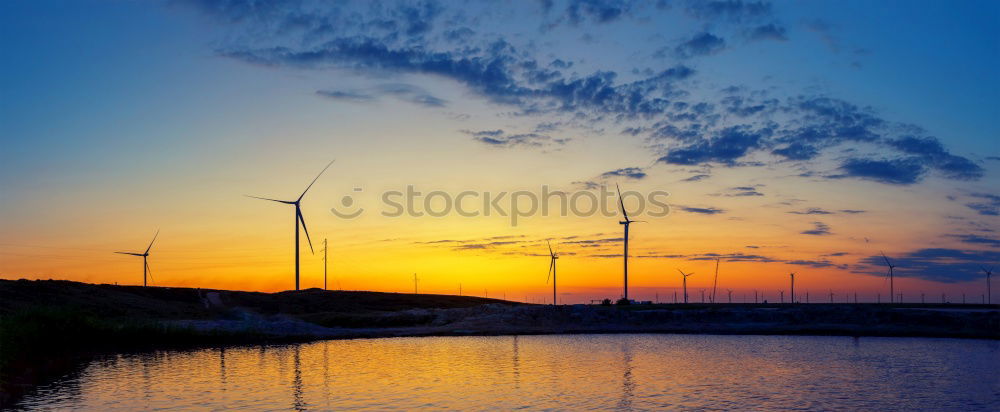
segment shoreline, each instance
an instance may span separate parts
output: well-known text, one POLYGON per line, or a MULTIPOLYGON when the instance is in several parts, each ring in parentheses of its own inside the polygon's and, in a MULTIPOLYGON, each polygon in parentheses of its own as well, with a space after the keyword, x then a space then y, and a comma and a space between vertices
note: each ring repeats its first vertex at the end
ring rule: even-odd
POLYGON ((194 289, 98 285, 61 281, 0 281, 0 408, 12 407, 22 396, 44 382, 52 382, 100 354, 155 350, 189 350, 203 347, 314 342, 319 340, 405 337, 585 334, 680 334, 951 338, 1000 340, 1000 305, 914 304, 661 304, 618 306, 567 305, 532 305, 474 297, 310 290, 270 293, 194 289))

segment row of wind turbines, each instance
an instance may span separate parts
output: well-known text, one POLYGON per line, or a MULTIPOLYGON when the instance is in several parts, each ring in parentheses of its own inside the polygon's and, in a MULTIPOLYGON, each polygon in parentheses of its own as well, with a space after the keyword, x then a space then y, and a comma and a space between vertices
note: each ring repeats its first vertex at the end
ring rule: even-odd
MULTIPOLYGON (((295 200, 282 200, 271 198, 247 195, 247 197, 294 206, 294 218, 295 234, 294 239, 295 259, 295 290, 300 290, 300 228, 305 235, 311 254, 315 253, 301 208, 302 200, 316 182, 334 162, 333 160, 324 167, 295 200)), ((628 285, 629 232, 631 223, 642 223, 643 221, 631 219, 627 214, 619 186, 615 184, 622 218, 619 223, 624 228, 623 245, 623 296, 620 302, 625 303, 630 303, 628 285)), ((553 305, 557 304, 557 261, 559 257, 556 252, 552 249, 551 242, 547 240, 550 262, 546 283, 552 281, 553 305)), ((114 252, 143 258, 143 286, 147 286, 152 277, 148 262, 148 257, 158 235, 158 229, 151 241, 143 253, 129 252, 114 252)), ((894 300, 894 272, 895 266, 884 253, 880 252, 888 268, 887 276, 889 281, 890 293, 890 304, 894 300)), ((683 302, 688 304, 687 279, 695 273, 686 273, 678 268, 682 277, 683 295, 683 302)), ((715 302, 718 279, 719 262, 717 258, 711 297, 711 301, 715 302)), ((324 289, 327 289, 327 242, 325 238, 323 243, 324 263, 324 289)), ((991 296, 990 280, 993 268, 989 269, 982 267, 986 274, 987 296, 991 296)), ((794 285, 795 273, 790 273, 792 302, 795 298, 794 285)), ((414 273, 414 292, 417 292, 416 286, 417 278, 414 273)), ((729 290, 730 298, 733 291, 729 290)))

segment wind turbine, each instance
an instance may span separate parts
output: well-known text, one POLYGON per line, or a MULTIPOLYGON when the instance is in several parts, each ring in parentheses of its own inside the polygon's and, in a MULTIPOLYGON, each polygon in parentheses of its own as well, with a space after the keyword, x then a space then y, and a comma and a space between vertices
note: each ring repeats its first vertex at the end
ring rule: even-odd
POLYGON ((629 218, 625 209, 619 186, 616 182, 616 190, 618 194, 620 209, 624 219, 618 223, 624 226, 624 255, 623 253, 624 261, 624 301, 628 304, 628 252, 629 230, 630 223, 639 222, 642 221, 636 221, 629 218))
POLYGON ((987 304, 991 304, 991 287, 990 280, 994 267, 990 267, 990 269, 985 268, 987 267, 982 267, 982 269, 985 273, 986 275, 987 291, 987 304))
POLYGON ((731 289, 727 289, 728 295, 728 303, 732 304, 732 294, 733 290, 731 289))
POLYGON ((326 170, 333 164, 332 160, 313 180, 296 200, 292 201, 280 200, 268 198, 247 195, 247 197, 258 199, 271 201, 295 206, 295 211, 295 291, 300 290, 300 255, 299 250, 300 246, 299 233, 300 222, 307 238, 311 253, 315 254, 313 248, 304 220, 301 210, 301 201, 311 187, 326 170))
POLYGON ((893 301, 894 285, 893 281, 894 281, 894 266, 887 257, 881 250, 880 252, 885 262, 889 269, 888 271, 888 275, 890 283, 890 293, 889 295, 891 304, 893 301))
POLYGON ((151 278, 151 272, 147 260, 150 250, 158 235, 158 230, 157 230, 152 240, 147 248, 144 253, 122 252, 115 252, 115 253, 142 257, 144 266, 143 271, 143 286, 146 287, 147 285, 147 277, 151 278))
POLYGON ((688 302, 688 296, 687 292, 686 281, 687 277, 688 277, 694 274, 695 273, 685 273, 679 269, 677 270, 682 274, 683 284, 683 293, 684 303, 687 304, 688 302))
POLYGON ((550 254, 550 265, 547 278, 547 284, 550 276, 551 277, 553 289, 553 305, 557 305, 556 294, 556 261, 559 257, 552 251, 551 245, 549 241, 547 241, 548 246, 550 254))

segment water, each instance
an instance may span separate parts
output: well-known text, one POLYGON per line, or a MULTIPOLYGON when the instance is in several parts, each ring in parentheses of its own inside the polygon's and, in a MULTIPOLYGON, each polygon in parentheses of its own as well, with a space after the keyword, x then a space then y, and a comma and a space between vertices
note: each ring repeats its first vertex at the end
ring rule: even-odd
POLYGON ((74 376, 39 389, 20 404, 25 409, 145 410, 155 409, 202 410, 260 409, 281 410, 324 410, 354 408, 411 410, 421 408, 464 410, 556 409, 647 410, 726 409, 755 410, 781 409, 920 410, 1000 410, 1000 341, 907 338, 663 335, 557 335, 509 337, 436 337, 346 340, 275 346, 249 346, 111 356, 93 361, 74 376))

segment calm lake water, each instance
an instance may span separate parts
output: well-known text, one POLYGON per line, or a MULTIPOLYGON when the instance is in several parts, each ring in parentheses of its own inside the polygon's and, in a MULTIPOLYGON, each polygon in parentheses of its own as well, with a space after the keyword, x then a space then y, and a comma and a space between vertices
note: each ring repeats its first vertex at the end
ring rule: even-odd
POLYGON ((228 410, 232 409, 319 410, 354 408, 411 410, 420 408, 466 410, 555 409, 559 410, 770 409, 931 410, 1000 410, 1000 342, 975 340, 774 336, 640 335, 559 335, 555 336, 397 338, 330 341, 294 345, 233 347, 188 351, 164 351, 106 357, 89 363, 79 374, 44 387, 20 403, 26 409, 143 410, 160 409, 228 410))

